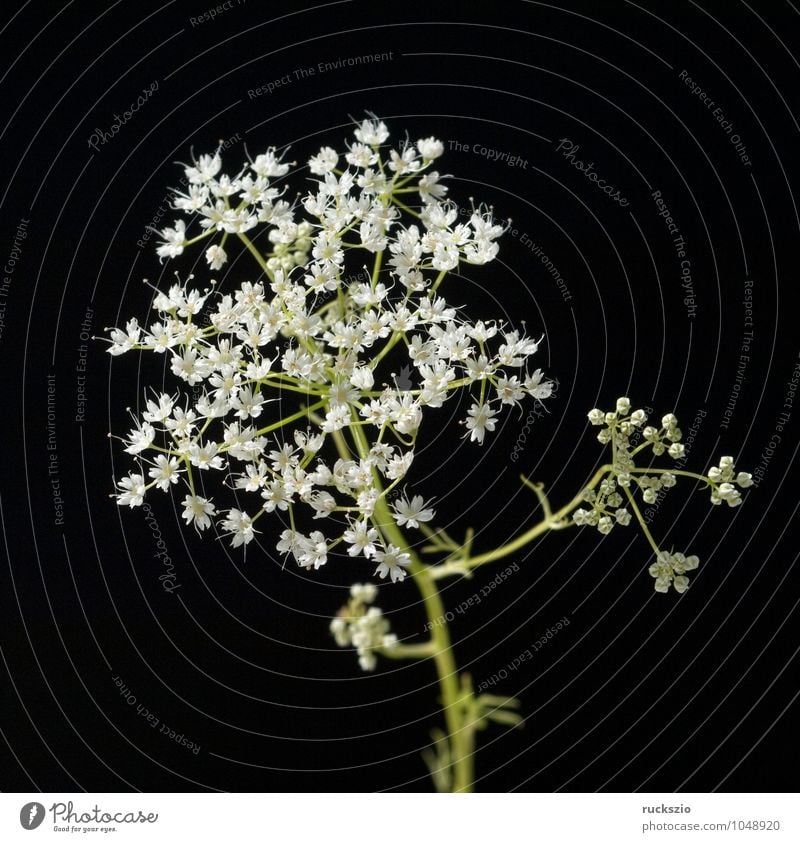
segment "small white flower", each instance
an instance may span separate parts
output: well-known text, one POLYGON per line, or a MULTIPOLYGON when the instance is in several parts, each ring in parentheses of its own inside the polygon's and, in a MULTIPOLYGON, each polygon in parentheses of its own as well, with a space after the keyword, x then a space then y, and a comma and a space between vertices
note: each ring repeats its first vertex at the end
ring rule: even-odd
POLYGON ((588 418, 591 424, 595 426, 601 425, 605 423, 605 413, 601 410, 597 408, 593 408, 588 414, 588 418))
POLYGON ((227 261, 227 255, 224 249, 220 246, 215 244, 209 247, 205 252, 205 256, 211 270, 214 271, 218 271, 227 261))
POLYGON ((657 497, 657 493, 655 489, 651 487, 643 489, 642 496, 644 502, 648 504, 652 504, 656 502, 657 497))
POLYGON ((405 496, 397 500, 392 506, 394 510, 393 518, 399 526, 407 526, 410 528, 419 528, 420 523, 430 521, 434 516, 434 511, 426 506, 429 504, 424 501, 423 497, 419 495, 415 495, 410 502, 405 496))
POLYGON ((326 564, 328 547, 325 537, 321 531, 315 531, 310 534, 303 550, 297 558, 298 565, 302 567, 313 567, 315 570, 326 564))
POLYGON ((118 505, 122 506, 127 505, 132 508, 142 505, 145 492, 145 483, 142 474, 131 474, 123 478, 118 482, 118 486, 121 491, 116 496, 118 505))
POLYGON ((729 507, 735 507, 741 504, 741 495, 734 485, 728 482, 724 482, 719 487, 717 491, 717 495, 720 499, 725 501, 729 507))
POLYGON ((350 377, 350 384, 360 390, 368 390, 372 388, 374 384, 374 376, 372 370, 367 366, 360 366, 354 370, 350 377))
POLYGON ((683 444, 675 443, 672 443, 668 449, 668 452, 671 457, 675 459, 682 459, 685 455, 685 448, 683 444))
POLYGON ((256 418, 261 415, 265 401, 265 397, 259 392, 253 392, 252 388, 248 386, 240 389, 235 397, 231 398, 230 403, 230 407, 240 419, 256 418))
POLYGON ((366 520, 360 520, 351 525, 349 529, 344 532, 343 537, 344 541, 351 545, 348 549, 348 555, 355 556, 362 554, 368 558, 375 555, 376 551, 375 543, 378 541, 379 537, 377 530, 371 528, 366 520))
POLYGON ((640 409, 631 414, 630 423, 637 427, 646 422, 647 416, 645 412, 640 409))
POLYGON ((503 405, 508 405, 517 406, 524 396, 522 385, 516 375, 511 377, 498 377, 496 387, 497 395, 503 405))
POLYGON ((366 119, 355 129, 354 134, 357 140, 367 145, 376 146, 385 142, 389 136, 389 132, 384 122, 376 119, 366 119))
POLYGON ((486 355, 482 354, 475 359, 469 357, 466 361, 467 376, 474 380, 482 380, 491 375, 494 369, 494 365, 490 363, 486 355))
POLYGON ((615 512, 615 518, 617 523, 621 525, 626 526, 630 524, 631 520, 631 516, 630 512, 626 509, 618 508, 615 512))
POLYGON ((129 445, 125 448, 125 452, 132 454, 137 454, 150 447, 154 440, 155 430, 153 426, 149 423, 143 423, 139 428, 132 430, 128 437, 129 445))
POLYGON ((195 528, 199 531, 203 531, 211 525, 211 520, 210 516, 216 514, 216 510, 214 504, 210 501, 200 496, 189 494, 184 499, 182 503, 184 509, 182 516, 186 521, 187 525, 194 523, 195 528))
POLYGON ((411 565, 411 560, 409 555, 401 552, 398 548, 391 544, 384 550, 377 550, 374 555, 374 560, 378 565, 375 572, 381 578, 385 578, 388 574, 393 582, 401 581, 407 576, 407 570, 405 569, 411 565))
POLYGON ((147 411, 143 412, 142 416, 145 421, 152 423, 156 423, 163 422, 172 412, 174 401, 169 395, 161 394, 158 399, 158 403, 150 400, 147 401, 147 411))
POLYGON ((589 521, 589 513, 586 509, 582 508, 577 508, 573 513, 572 518, 576 525, 587 525, 589 521))
POLYGON ((353 584, 350 589, 350 593, 351 597, 365 604, 371 604, 376 599, 378 592, 377 587, 371 583, 366 583, 364 584, 353 584))
POLYGON ((609 534, 613 527, 614 521, 610 517, 606 516, 601 516, 597 524, 598 531, 602 534, 609 534))
POLYGON ((470 441, 476 441, 482 445, 486 431, 493 432, 496 425, 496 418, 497 412, 485 404, 473 404, 468 411, 468 417, 466 421, 467 430, 470 431, 470 441))
POLYGON ((177 483, 179 478, 179 463, 176 458, 158 454, 155 460, 155 467, 149 469, 148 474, 156 483, 156 487, 165 492, 169 491, 169 486, 177 483))
POLYGON ((373 652, 365 652, 360 654, 358 660, 360 668, 364 671, 374 671, 377 664, 377 659, 373 652))
POLYGON ((112 346, 106 351, 113 356, 117 356, 131 350, 138 343, 141 333, 141 329, 135 317, 127 322, 125 332, 118 328, 112 329, 110 334, 112 346))
POLYGON ((441 141, 433 137, 417 140, 416 147, 423 159, 428 160, 433 160, 441 156, 444 151, 444 146, 441 141))
POLYGON ((185 222, 182 220, 177 220, 173 228, 165 228, 160 232, 163 242, 157 247, 157 254, 162 260, 165 258, 172 258, 182 255, 186 241, 185 234, 185 222))
POLYGON ((253 539, 255 531, 251 517, 244 512, 237 509, 231 509, 228 514, 222 525, 223 529, 232 535, 231 546, 236 547, 249 543, 253 539))
POLYGON ((323 175, 334 170, 338 163, 338 153, 330 147, 321 147, 318 153, 309 159, 308 164, 310 172, 315 175, 323 175))
POLYGON ((348 624, 344 617, 338 616, 333 618, 330 624, 330 630, 338 646, 343 647, 350 646, 352 641, 348 624))
POLYGON ((319 491, 310 498, 309 503, 311 507, 315 510, 314 519, 327 517, 336 509, 336 500, 329 492, 323 491, 319 491))

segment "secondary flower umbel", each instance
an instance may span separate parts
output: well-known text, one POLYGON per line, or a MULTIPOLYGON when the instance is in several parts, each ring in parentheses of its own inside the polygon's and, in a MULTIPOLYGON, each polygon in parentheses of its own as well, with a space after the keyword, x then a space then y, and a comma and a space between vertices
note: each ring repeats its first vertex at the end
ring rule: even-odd
POLYGON ((590 424, 604 428, 596 435, 601 444, 611 444, 613 460, 609 477, 602 480, 597 489, 587 489, 583 498, 592 508, 577 508, 572 515, 574 524, 595 526, 602 534, 608 534, 615 525, 628 525, 632 520, 631 514, 624 504, 630 505, 656 556, 656 561, 648 570, 654 578, 656 592, 667 593, 672 585, 681 594, 688 588, 689 581, 685 573, 698 567, 698 556, 662 551, 654 540, 635 498, 634 490, 638 485, 643 503, 651 505, 676 484, 678 477, 690 477, 704 484, 711 490, 711 503, 718 505, 724 501, 733 508, 742 502, 737 487, 746 488, 753 484, 751 475, 742 471, 735 475, 733 457, 722 456, 718 467, 712 467, 706 477, 680 468, 638 465, 635 458, 648 450, 654 458, 668 454, 678 465, 686 456, 677 417, 671 413, 662 416, 660 427, 646 425, 648 418, 642 409, 631 411, 630 398, 620 397, 613 412, 595 408, 588 413, 590 424))
POLYGON ((350 587, 351 600, 342 608, 330 624, 330 629, 339 647, 356 647, 361 669, 365 671, 373 671, 377 663, 376 654, 394 649, 397 645, 397 636, 390 633, 390 626, 379 607, 371 605, 377 596, 377 588, 371 584, 356 584, 350 587))

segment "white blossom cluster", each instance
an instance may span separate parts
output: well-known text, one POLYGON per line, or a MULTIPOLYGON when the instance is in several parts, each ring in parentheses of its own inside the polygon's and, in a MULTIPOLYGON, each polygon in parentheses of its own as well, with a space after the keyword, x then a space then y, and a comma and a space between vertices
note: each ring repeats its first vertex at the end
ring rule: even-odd
MULTIPOLYGON (((705 483, 711 492, 711 503, 718 505, 724 501, 733 508, 742 502, 737 486, 744 488, 753 484, 751 474, 741 472, 734 476, 733 457, 722 456, 718 467, 712 467, 706 477, 681 470, 654 466, 642 467, 636 465, 636 457, 648 448, 655 457, 667 454, 674 460, 682 460, 686 454, 684 446, 680 442, 682 435, 676 416, 670 412, 662 417, 660 427, 646 425, 648 418, 643 409, 632 410, 629 398, 623 396, 617 400, 615 410, 607 412, 597 408, 588 413, 590 424, 604 427, 596 436, 601 443, 612 445, 611 475, 603 479, 596 490, 591 488, 584 491, 584 499, 592 508, 577 508, 573 513, 573 523, 592 526, 607 535, 616 524, 628 525, 633 518, 625 506, 621 490, 638 514, 631 487, 638 487, 643 502, 649 505, 655 503, 660 493, 675 486, 679 475, 685 475, 705 483)), ((659 592, 667 592, 672 584, 680 594, 688 587, 687 571, 697 569, 699 562, 698 557, 658 551, 656 561, 648 570, 656 580, 655 589, 659 592)), ((650 538, 645 522, 639 517, 640 525, 650 538)))
MULTIPOLYGON (((336 545, 377 564, 376 573, 397 582, 405 576, 409 557, 381 539, 372 521, 377 501, 402 481, 411 467, 424 412, 441 407, 462 388, 470 395, 463 423, 470 440, 479 444, 494 430, 501 410, 531 398, 541 401, 552 395, 552 382, 529 363, 540 343, 497 321, 470 321, 439 292, 443 280, 464 264, 485 264, 496 257, 503 228, 484 207, 461 215, 433 164, 445 147, 433 137, 390 148, 386 124, 372 117, 359 124, 343 153, 325 146, 307 162, 312 188, 292 201, 279 185, 293 168, 273 147, 245 164, 235 175, 223 174, 220 154, 204 155, 185 168, 188 192, 175 194, 174 207, 189 217, 161 231, 160 258, 176 258, 192 243, 204 241, 211 272, 227 264, 231 243, 254 256, 258 270, 236 286, 228 279, 201 289, 179 281, 154 296, 155 319, 145 325, 134 318, 110 333, 112 356, 138 349, 166 355, 177 384, 173 393, 153 392, 125 442, 138 467, 118 482, 118 504, 139 507, 150 490, 183 491, 183 518, 200 531, 217 524, 237 546, 252 542, 261 515, 276 512, 285 525, 276 548, 306 568, 320 568, 336 545), (206 488, 213 477, 236 493, 236 507, 224 508, 206 488), (247 491, 256 498, 249 506, 239 500, 247 491)), ((434 514, 403 499, 393 507, 398 524, 414 527, 434 514)))
POLYGON ((373 671, 377 663, 376 653, 382 650, 390 650, 397 645, 397 636, 390 633, 390 625, 379 607, 372 605, 377 595, 377 588, 371 584, 353 584, 350 589, 351 598, 329 625, 338 647, 353 647, 357 650, 359 665, 363 671, 373 671))

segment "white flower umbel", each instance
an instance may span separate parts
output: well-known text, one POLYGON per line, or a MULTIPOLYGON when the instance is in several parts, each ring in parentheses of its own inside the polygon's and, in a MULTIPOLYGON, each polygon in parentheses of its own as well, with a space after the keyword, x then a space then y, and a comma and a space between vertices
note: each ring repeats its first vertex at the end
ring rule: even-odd
MULTIPOLYGON (((145 325, 134 318, 109 334, 112 356, 136 350, 167 354, 175 391, 152 396, 125 441, 125 451, 135 458, 138 467, 119 483, 118 504, 136 508, 152 489, 182 492, 183 518, 200 532, 215 526, 237 546, 249 545, 259 534, 279 536, 278 551, 311 571, 329 562, 336 546, 375 565, 374 574, 398 583, 408 574, 409 556, 376 531, 376 505, 408 475, 425 417, 462 391, 468 392, 464 422, 469 440, 481 445, 495 429, 501 412, 526 400, 543 401, 552 394, 552 383, 529 363, 541 343, 498 321, 471 321, 442 294, 448 273, 493 261, 504 228, 485 207, 461 212, 430 165, 443 154, 444 144, 431 136, 391 149, 387 125, 371 116, 357 125, 354 140, 339 151, 324 145, 307 163, 312 185, 297 202, 287 198, 293 166, 273 147, 226 175, 220 152, 202 156, 184 169, 189 191, 175 194, 174 208, 186 215, 161 231, 160 259, 176 259, 201 242, 211 273, 230 265, 235 248, 255 259, 254 271, 239 283, 210 281, 201 289, 190 276, 154 293, 155 319, 145 325), (288 517, 290 528, 265 529, 260 521, 266 512, 288 517), (235 504, 222 505, 218 497, 234 488, 235 504)), ((391 515, 400 527, 419 529, 435 516, 422 497, 399 497, 391 515)))

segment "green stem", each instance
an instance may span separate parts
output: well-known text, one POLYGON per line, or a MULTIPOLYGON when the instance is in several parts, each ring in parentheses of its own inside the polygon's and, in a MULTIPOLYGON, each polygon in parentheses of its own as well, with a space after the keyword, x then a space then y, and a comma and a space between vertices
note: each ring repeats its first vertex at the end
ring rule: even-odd
MULTIPOLYGON (((382 494, 376 502, 372 521, 387 543, 393 544, 410 557, 412 579, 421 593, 431 630, 430 644, 437 671, 451 757, 452 787, 453 792, 469 792, 473 790, 472 756, 474 749, 474 728, 465 726, 462 715, 464 707, 458 672, 446 623, 436 623, 438 618, 445 616, 445 608, 428 566, 424 564, 416 553, 408 544, 403 533, 394 521, 386 498, 382 494)), ((351 426, 350 431, 360 458, 366 458, 369 448, 362 429, 351 426)), ((373 470, 375 486, 382 490, 377 472, 373 470)))
POLYGON ((431 577, 437 579, 455 575, 462 575, 475 568, 510 555, 535 540, 547 531, 564 528, 570 524, 564 518, 584 501, 584 493, 597 485, 605 474, 612 470, 612 465, 604 465, 595 474, 587 485, 567 504, 555 512, 549 512, 549 504, 545 509, 545 517, 537 524, 511 541, 493 550, 476 555, 468 559, 455 560, 429 568, 431 577))
POLYGON ((254 257, 266 275, 270 278, 270 274, 265 260, 259 251, 252 242, 245 234, 239 233, 237 235, 254 257))
POLYGON ((421 215, 405 204, 399 200, 395 198, 395 194, 393 194, 392 201, 396 205, 404 211, 414 217, 420 220, 421 215))
POLYGON ((447 270, 442 270, 437 277, 434 282, 431 288, 431 291, 435 292, 443 281, 447 274, 447 270))
POLYGON ((658 556, 660 550, 653 538, 638 506, 635 501, 633 494, 627 486, 623 486, 623 490, 630 503, 638 522, 656 556, 658 556))
POLYGON ((373 270, 371 277, 371 286, 374 291, 378 281, 382 264, 384 252, 382 251, 378 251, 375 258, 373 270))
POLYGON ((304 408, 293 414, 285 417, 278 421, 257 430, 255 435, 262 435, 287 425, 295 421, 308 416, 308 414, 321 407, 326 403, 326 399, 304 408))
POLYGON ((671 474, 677 476, 683 476, 697 480, 699 482, 703 482, 707 485, 713 484, 708 477, 693 472, 677 469, 656 467, 640 468, 633 467, 625 469, 627 473, 658 474, 671 474))
POLYGON ((415 644, 398 644, 389 648, 382 648, 379 653, 387 658, 398 659, 424 658, 434 656, 435 652, 433 641, 430 640, 423 643, 415 644))

